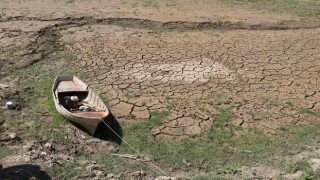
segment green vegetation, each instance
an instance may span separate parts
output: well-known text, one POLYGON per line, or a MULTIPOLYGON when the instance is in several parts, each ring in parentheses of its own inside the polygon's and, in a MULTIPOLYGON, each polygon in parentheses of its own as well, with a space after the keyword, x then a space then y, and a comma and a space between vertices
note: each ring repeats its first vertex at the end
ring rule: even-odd
POLYGON ((85 79, 83 80, 90 78, 91 76, 91 74, 87 72, 79 72, 75 74, 77 75, 76 76, 80 78, 81 79, 85 79))
POLYGON ((284 104, 279 98, 266 97, 262 97, 262 102, 265 104, 272 106, 280 106, 284 104))
POLYGON ((126 94, 126 96, 130 101, 130 99, 134 99, 140 96, 139 94, 135 92, 131 92, 131 93, 126 94))
POLYGON ((151 112, 151 119, 148 121, 135 124, 124 127, 124 133, 125 140, 131 144, 135 144, 133 145, 137 148, 134 149, 143 149, 143 148, 145 141, 156 142, 150 137, 149 133, 149 129, 156 126, 161 124, 161 120, 168 116, 169 114, 170 113, 166 111, 162 112, 155 111, 151 112), (130 133, 130 136, 126 136, 126 133, 130 133))
POLYGON ((258 121, 268 119, 272 117, 272 116, 269 112, 259 111, 251 111, 248 113, 252 118, 253 120, 258 121))
POLYGON ((135 119, 136 117, 134 114, 130 113, 127 115, 128 120, 129 119, 135 119))
POLYGON ((19 45, 12 49, 19 51, 24 51, 26 48, 26 44, 21 44, 19 45))
MULTIPOLYGON (((221 147, 220 145, 228 142, 231 146, 237 144, 237 140, 235 138, 233 133, 229 131, 219 130, 212 130, 208 136, 210 138, 204 138, 199 141, 197 136, 185 140, 174 142, 156 140, 150 136, 148 132, 150 128, 161 124, 161 119, 165 118, 170 112, 152 112, 152 117, 149 121, 127 126, 124 130, 125 134, 125 140, 131 144, 138 152, 150 154, 158 161, 169 163, 169 164, 183 167, 187 165, 185 162, 189 162, 192 166, 196 167, 203 166, 203 168, 208 168, 221 165, 225 162, 233 161, 232 162, 240 163, 238 158, 241 157, 236 151, 226 148, 221 147), (126 136, 126 134, 130 134, 130 136, 126 136), (203 160, 207 163, 202 163, 203 160)), ((243 145, 243 151, 247 148, 255 150, 263 151, 266 144, 271 143, 271 140, 263 140, 261 137, 261 144, 252 144, 249 137, 245 139, 247 146, 243 145)), ((218 119, 219 123, 226 122, 233 116, 228 110, 221 110, 218 119)), ((220 169, 219 173, 231 173, 236 171, 235 165, 231 165, 220 169)), ((123 144, 123 151, 136 154, 137 153, 130 148, 123 144)))
POLYGON ((218 111, 218 112, 215 118, 214 122, 214 126, 217 127, 221 127, 225 124, 230 122, 231 119, 236 117, 231 111, 232 107, 230 107, 226 109, 219 108, 218 111))
POLYGON ((143 5, 146 7, 159 8, 159 6, 156 1, 152 0, 144 0, 143 2, 145 3, 143 5))
POLYGON ((311 169, 307 169, 303 174, 301 178, 300 176, 300 179, 305 180, 312 180, 316 179, 320 177, 320 170, 314 171, 311 169))
POLYGON ((12 150, 9 149, 5 147, 0 147, 0 159, 1 159, 12 154, 12 150))
POLYGON ((106 106, 107 106, 111 105, 109 104, 109 100, 108 96, 104 95, 100 95, 101 100, 103 101, 106 106))
POLYGON ((77 57, 73 54, 71 53, 67 53, 69 54, 66 54, 65 59, 67 62, 71 62, 75 60, 76 58, 77 57))
POLYGON ((53 166, 51 169, 47 168, 46 171, 50 172, 60 179, 69 179, 73 177, 73 178, 80 175, 84 175, 86 174, 87 176, 91 174, 90 173, 89 170, 85 170, 85 167, 75 162, 70 162, 72 163, 63 164, 60 166, 53 166))
POLYGON ((73 3, 76 1, 74 0, 66 0, 66 3, 70 3, 68 4, 73 3))
MULTIPOLYGON (((299 125, 287 126, 281 127, 281 132, 275 137, 270 137, 266 136, 258 129, 253 129, 248 132, 244 131, 240 128, 231 125, 225 126, 231 119, 235 117, 230 108, 219 109, 214 121, 214 127, 209 133, 207 137, 192 136, 188 139, 177 141, 156 140, 149 134, 149 129, 155 126, 161 125, 161 120, 167 116, 170 112, 152 112, 152 117, 150 121, 124 126, 124 135, 125 141, 130 143, 140 154, 149 154, 153 156, 156 161, 167 163, 173 166, 182 167, 200 167, 206 171, 213 172, 217 175, 231 175, 237 173, 239 167, 245 165, 262 164, 280 167, 280 160, 276 162, 269 158, 276 152, 289 156, 297 154, 303 151, 307 151, 306 145, 316 143, 320 140, 320 133, 319 129, 320 125, 313 126, 299 125), (242 136, 235 136, 238 132, 242 136)), ((307 167, 306 161, 298 161, 286 167, 288 172, 299 170, 303 167, 307 167)), ((133 150, 125 144, 120 147, 122 153, 136 154, 137 152, 133 150)))
POLYGON ((290 101, 287 101, 285 104, 292 108, 295 106, 294 102, 290 101))
POLYGON ((94 30, 94 29, 91 24, 90 26, 89 24, 88 28, 88 32, 93 32, 94 30))
MULTIPOLYGON (((57 67, 53 65, 55 62, 45 61, 47 62, 40 62, 36 65, 30 66, 27 68, 14 71, 14 73, 19 74, 21 79, 18 84, 18 86, 23 87, 27 87, 33 89, 34 93, 22 92, 14 98, 18 101, 24 102, 30 108, 24 117, 20 119, 15 120, 16 124, 11 124, 15 129, 24 121, 28 120, 33 122, 32 130, 29 129, 24 132, 20 130, 20 132, 36 138, 53 139, 57 141, 62 142, 66 141, 65 135, 61 132, 61 128, 65 128, 68 122, 65 118, 56 111, 52 98, 52 93, 51 89, 54 80, 57 75, 66 74, 72 74, 70 70, 65 67, 57 67), (52 116, 52 121, 41 121, 41 116, 44 112, 48 112, 48 115, 52 116), (47 129, 52 128, 53 132, 48 133, 47 129)), ((60 61, 64 61, 65 63, 69 63, 67 54, 61 53, 57 53, 55 56, 56 60, 60 61)))
POLYGON ((70 45, 68 46, 70 46, 74 44, 74 42, 72 41, 66 40, 62 42, 62 46, 70 45))
POLYGON ((320 116, 320 112, 316 111, 315 111, 311 109, 302 108, 301 110, 300 108, 300 114, 308 114, 316 116, 320 116))
POLYGON ((303 171, 311 168, 310 164, 305 160, 301 160, 294 162, 290 162, 286 164, 284 168, 287 172, 292 173, 296 173, 298 171, 303 171))
POLYGON ((217 93, 219 94, 215 93, 213 93, 203 98, 205 99, 207 103, 212 104, 218 104, 216 105, 225 104, 230 104, 232 100, 233 99, 229 96, 223 94, 217 93))
POLYGON ((316 179, 320 177, 320 170, 318 170, 314 171, 309 163, 307 159, 302 159, 304 160, 300 160, 293 162, 286 162, 284 165, 283 169, 287 172, 292 174, 298 172, 298 171, 302 171, 303 173, 300 179, 305 180, 311 180, 316 179))
POLYGON ((239 168, 237 165, 232 164, 228 164, 223 166, 219 168, 218 167, 217 174, 233 175, 237 173, 239 168))
POLYGON ((167 99, 166 102, 167 100, 167 105, 168 109, 172 110, 173 109, 178 109, 181 105, 181 100, 180 102, 177 100, 167 99))
POLYGON ((5 15, 6 17, 6 9, 5 8, 1 8, 0 11, 0 18, 4 17, 5 15))
POLYGON ((91 158, 101 165, 104 165, 110 170, 114 173, 119 173, 123 172, 128 169, 133 171, 144 170, 144 171, 149 170, 148 165, 148 164, 139 163, 138 161, 128 161, 122 157, 110 155, 111 154, 106 154, 105 152, 101 152, 100 154, 92 156, 91 158))
POLYGON ((281 13, 297 15, 303 17, 311 17, 320 18, 320 6, 319 1, 315 0, 301 1, 303 0, 219 0, 226 4, 231 5, 257 9, 257 10, 274 12, 281 13))
POLYGON ((105 65, 106 69, 104 70, 108 71, 106 70, 111 70, 113 67, 113 61, 112 60, 108 60, 105 65))

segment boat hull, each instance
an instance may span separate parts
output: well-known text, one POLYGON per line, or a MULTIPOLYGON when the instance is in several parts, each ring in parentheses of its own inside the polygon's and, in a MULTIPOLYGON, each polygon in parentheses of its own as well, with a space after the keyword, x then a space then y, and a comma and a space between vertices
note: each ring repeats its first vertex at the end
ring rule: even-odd
POLYGON ((53 97, 55 106, 58 112, 66 118, 71 121, 82 126, 92 135, 93 135, 99 123, 109 115, 108 109, 100 98, 100 97, 96 95, 90 87, 77 78, 73 76, 58 76, 54 82, 53 91, 53 97), (67 109, 65 104, 61 101, 63 94, 69 93, 81 93, 79 92, 87 94, 87 96, 83 98, 83 102, 95 108, 99 111, 89 112, 80 112, 74 113, 67 109), (61 86, 63 81, 70 81, 75 82, 76 86, 77 86, 78 90, 74 87, 70 87, 64 86, 62 90, 61 86))

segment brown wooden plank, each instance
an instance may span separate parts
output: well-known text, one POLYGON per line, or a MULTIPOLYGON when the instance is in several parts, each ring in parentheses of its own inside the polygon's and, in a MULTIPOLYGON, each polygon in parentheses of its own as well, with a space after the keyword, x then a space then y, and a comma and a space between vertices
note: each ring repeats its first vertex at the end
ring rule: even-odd
POLYGON ((58 86, 57 91, 58 89, 58 92, 76 91, 84 91, 86 90, 82 88, 77 84, 73 81, 61 81, 58 86))

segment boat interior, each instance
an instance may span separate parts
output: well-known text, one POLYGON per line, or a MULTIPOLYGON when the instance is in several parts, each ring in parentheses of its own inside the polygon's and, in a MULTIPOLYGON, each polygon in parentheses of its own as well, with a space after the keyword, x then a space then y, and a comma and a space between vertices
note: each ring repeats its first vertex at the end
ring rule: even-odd
POLYGON ((78 104, 79 102, 78 106, 83 105, 88 105, 88 102, 86 102, 89 92, 87 91, 83 91, 79 92, 59 92, 58 94, 58 98, 61 105, 70 112, 75 115, 80 117, 87 118, 100 118, 106 116, 106 112, 102 111, 97 111, 94 109, 96 111, 91 112, 83 112, 80 110, 73 110, 66 104, 65 97, 70 96, 77 96, 79 99, 78 104))
POLYGON ((59 78, 54 85, 53 91, 59 103, 67 110, 74 115, 85 118, 101 118, 108 115, 107 107, 104 104, 100 99, 88 86, 78 79, 70 76, 60 77, 59 78), (71 98, 75 98, 76 95, 76 100, 71 100, 71 98))
POLYGON ((74 92, 70 91, 72 92, 58 92, 58 99, 60 104, 66 109, 70 111, 70 108, 66 103, 65 97, 70 96, 77 96, 79 98, 78 102, 84 102, 84 101, 87 97, 89 93, 87 92, 89 91, 82 91, 74 92))

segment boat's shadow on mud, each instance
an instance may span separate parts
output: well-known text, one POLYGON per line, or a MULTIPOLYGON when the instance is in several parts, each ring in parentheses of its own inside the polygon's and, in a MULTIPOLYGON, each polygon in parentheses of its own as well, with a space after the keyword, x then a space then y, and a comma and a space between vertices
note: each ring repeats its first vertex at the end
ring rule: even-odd
MULTIPOLYGON (((122 142, 123 135, 121 126, 111 112, 109 112, 109 114, 104 120, 99 123, 93 135, 93 137, 106 141, 110 141, 115 142, 118 144, 121 144, 122 142)), ((85 128, 71 121, 70 121, 74 126, 81 130, 90 134, 85 128)))
POLYGON ((102 140, 106 140, 115 142, 119 144, 121 144, 123 135, 121 126, 111 112, 110 113, 104 120, 100 122, 93 136, 102 140))

